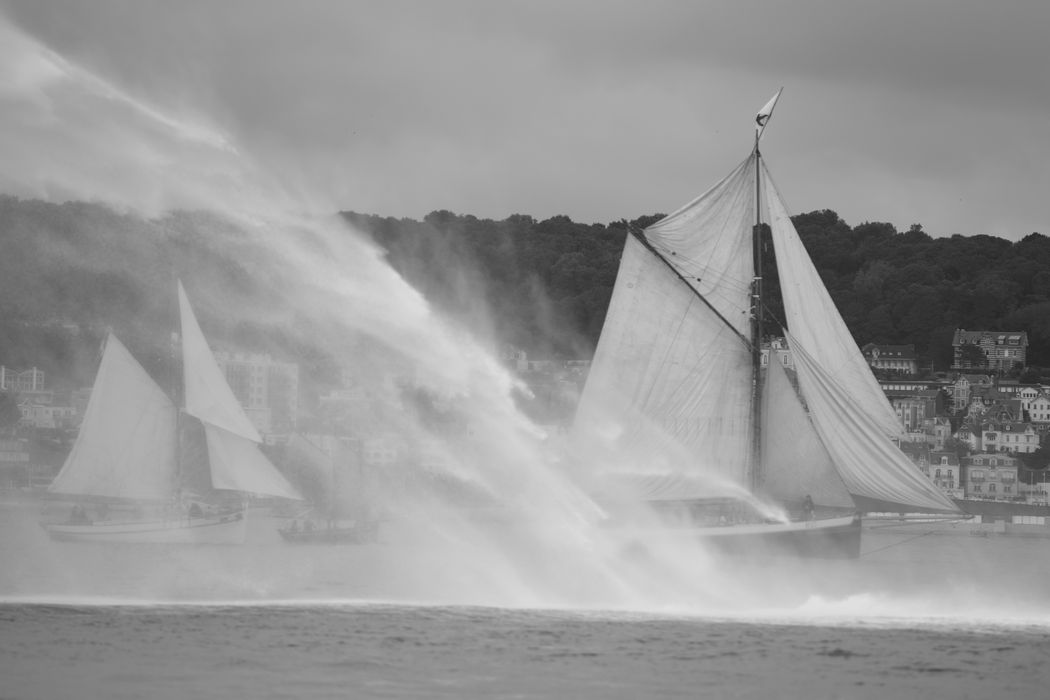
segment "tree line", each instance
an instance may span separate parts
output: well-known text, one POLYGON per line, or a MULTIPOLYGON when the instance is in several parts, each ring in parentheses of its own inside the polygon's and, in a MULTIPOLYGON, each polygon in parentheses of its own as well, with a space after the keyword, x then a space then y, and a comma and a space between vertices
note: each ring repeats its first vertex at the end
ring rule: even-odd
MULTIPOLYGON (((152 221, 90 203, 54 204, 0 195, 0 364, 16 368, 39 366, 53 380, 80 387, 91 383, 103 330, 112 328, 153 373, 163 376, 170 353, 168 338, 175 324, 174 279, 180 275, 189 288, 210 287, 223 300, 231 318, 219 318, 224 309, 205 305, 197 312, 224 340, 299 361, 303 380, 322 383, 338 375, 336 365, 323 349, 310 345, 310 334, 276 323, 253 322, 254 310, 281 298, 272 275, 259 274, 260 260, 229 242, 240 240, 230 225, 198 212, 177 212, 152 221)), ((629 227, 643 228, 662 217, 660 213, 606 223, 578 223, 563 215, 541 220, 519 213, 498 221, 437 210, 419 220, 346 212, 341 215, 383 249, 391 265, 445 314, 499 344, 522 349, 536 359, 588 359, 599 336, 629 227)), ((987 235, 932 237, 917 224, 902 232, 887 223, 869 222, 850 227, 833 210, 820 210, 793 217, 796 228, 857 343, 914 344, 924 366, 946 371, 951 361, 954 329, 1027 331, 1030 365, 1050 367, 1050 238, 1034 232, 1015 242, 987 235)))
MULTIPOLYGON (((1029 365, 1050 366, 1050 238, 1034 232, 1015 242, 987 235, 932 237, 918 223, 901 232, 889 223, 867 222, 852 227, 828 209, 793 216, 794 226, 858 344, 914 344, 922 366, 944 372, 951 364, 955 329, 1026 331, 1029 336, 1029 365)), ((495 337, 540 358, 588 357, 597 341, 615 279, 619 258, 629 227, 643 228, 663 216, 659 214, 604 224, 579 224, 562 215, 541 221, 519 214, 497 221, 437 210, 420 221, 346 212, 347 220, 372 235, 387 252, 392 265, 445 311, 466 318, 475 315, 478 301, 486 302, 495 337)), ((767 277, 775 283, 775 268, 769 246, 765 247, 767 277)), ((780 303, 774 283, 767 303, 777 317, 780 303)))

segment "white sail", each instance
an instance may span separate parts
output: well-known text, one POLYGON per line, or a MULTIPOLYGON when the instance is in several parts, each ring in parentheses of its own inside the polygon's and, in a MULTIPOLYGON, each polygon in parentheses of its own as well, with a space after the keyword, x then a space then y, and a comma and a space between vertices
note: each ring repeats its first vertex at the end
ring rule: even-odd
POLYGON ((754 170, 745 163, 715 188, 643 232, 648 244, 660 253, 660 257, 631 235, 627 239, 605 322, 573 427, 591 457, 622 471, 715 475, 745 484, 751 449, 751 375, 749 347, 742 333, 746 329, 752 268, 749 250, 750 227, 745 223, 754 203, 743 183, 754 170))
POLYGON ((734 328, 745 337, 749 334, 751 286, 754 274, 752 251, 752 231, 755 207, 754 198, 755 162, 749 157, 718 184, 688 204, 647 228, 644 233, 646 239, 658 253, 676 269, 682 280, 702 296, 734 328))
POLYGON ((297 499, 303 498, 287 481, 258 449, 261 437, 244 412, 226 381, 198 324, 185 292, 180 281, 178 285, 182 336, 183 368, 186 413, 200 420, 205 432, 212 488, 297 499))
POLYGON ((107 338, 103 355, 77 439, 61 470, 49 488, 51 492, 71 495, 140 500, 165 500, 171 496, 175 477, 176 410, 174 404, 116 337, 111 334, 107 338))
POLYGON ((835 464, 837 470, 851 495, 876 501, 888 507, 904 507, 922 510, 956 512, 957 508, 904 454, 884 433, 881 426, 874 421, 866 406, 857 401, 793 336, 789 335, 788 341, 799 377, 800 386, 814 424, 835 464))
MULTIPOLYGON (((752 236, 758 156, 757 151, 713 189, 644 231, 644 240, 627 239, 606 319, 573 427, 595 461, 621 473, 636 473, 639 489, 651 500, 674 498, 688 490, 696 498, 708 485, 715 496, 726 483, 703 484, 690 477, 714 473, 746 487, 752 483, 752 394, 754 375, 750 336, 753 267, 752 236)), ((900 427, 796 233, 781 198, 765 172, 763 198, 771 226, 792 351, 798 370, 798 393, 778 365, 771 366, 764 392, 761 428, 762 464, 758 474, 762 492, 786 503, 809 495, 820 505, 851 507, 856 499, 938 511, 954 511, 956 506, 913 466, 888 436, 900 434, 900 427)))
POLYGON ((766 202, 783 298, 786 325, 798 342, 810 353, 817 365, 832 376, 865 409, 887 437, 899 437, 902 432, 902 427, 886 396, 879 386, 859 348, 838 311, 800 239, 773 182, 763 162, 763 192, 766 202))
POLYGON ((218 427, 257 443, 262 441, 259 433, 244 412, 226 381, 200 328, 181 282, 178 283, 178 292, 182 337, 182 354, 184 385, 184 407, 187 413, 210 425, 218 427))
POLYGON ((771 353, 771 359, 766 375, 762 420, 762 492, 776 501, 786 503, 801 502, 808 494, 816 505, 852 508, 853 501, 836 469, 834 462, 817 433, 793 385, 775 355, 771 353))
POLYGON ((299 500, 301 496, 260 451, 255 443, 241 436, 208 424, 204 424, 213 488, 299 500))

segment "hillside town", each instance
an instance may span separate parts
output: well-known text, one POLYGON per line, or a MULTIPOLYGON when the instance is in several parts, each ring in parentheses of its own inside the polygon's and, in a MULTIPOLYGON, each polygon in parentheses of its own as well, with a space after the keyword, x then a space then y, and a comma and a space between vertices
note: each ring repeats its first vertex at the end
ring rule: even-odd
MULTIPOLYGON (((899 447, 948 497, 975 502, 1048 505, 1047 435, 1050 430, 1050 385, 1021 382, 1018 370, 1026 366, 1028 339, 1024 332, 956 330, 953 341, 954 363, 948 372, 923 372, 913 346, 867 344, 861 349, 899 419, 904 435, 899 447)), ((446 427, 454 424, 454 406, 411 390, 410 368, 383 389, 365 388, 352 371, 343 371, 336 385, 323 387, 306 397, 298 365, 261 353, 221 350, 214 355, 237 399, 280 464, 281 449, 293 434, 338 436, 353 443, 359 467, 377 471, 408 465, 424 469, 439 466, 441 449, 425 440, 400 434, 384 416, 397 402, 424 400, 427 412, 445 416, 446 427)), ((0 366, 1 395, 7 407, 17 406, 17 415, 0 416, 0 490, 44 490, 57 472, 74 439, 91 391, 90 387, 64 391, 51 388, 43 371, 35 367, 22 369, 0 366)), ((563 434, 569 426, 590 364, 587 360, 530 359, 522 349, 506 348, 501 357, 506 367, 528 386, 530 394, 517 396, 522 411, 553 435, 563 434)), ((773 338, 763 351, 763 365, 773 360, 792 371, 792 356, 782 339, 773 338)))

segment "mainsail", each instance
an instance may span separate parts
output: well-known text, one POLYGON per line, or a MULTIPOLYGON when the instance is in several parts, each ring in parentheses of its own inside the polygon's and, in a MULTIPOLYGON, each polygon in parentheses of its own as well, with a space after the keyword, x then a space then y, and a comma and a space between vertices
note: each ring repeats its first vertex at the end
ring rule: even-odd
POLYGON ((744 335, 748 324, 749 285, 753 276, 747 218, 754 208, 753 163, 747 160, 717 186, 648 229, 641 239, 628 235, 603 329, 576 416, 576 430, 595 434, 593 439, 585 439, 590 450, 614 440, 613 454, 601 457, 630 472, 712 474, 744 484, 751 457, 750 350, 744 335))
POLYGON ((880 390, 804 248, 757 149, 713 189, 638 234, 628 236, 604 326, 573 428, 590 453, 624 473, 715 478, 749 488, 757 469, 760 492, 782 502, 800 501, 807 494, 821 505, 850 506, 855 501, 931 511, 957 511, 954 505, 908 461, 890 438, 901 433, 893 410, 880 390), (771 353, 760 413, 754 412, 752 390, 757 380, 748 328, 755 309, 753 240, 756 211, 769 221, 785 307, 787 337, 798 374, 797 391, 771 353), (757 456, 753 444, 757 416, 762 430, 757 456))
POLYGON ((176 406, 114 335, 108 334, 96 379, 87 405, 78 437, 60 472, 49 487, 49 492, 79 496, 162 502, 171 496, 176 474, 176 406))

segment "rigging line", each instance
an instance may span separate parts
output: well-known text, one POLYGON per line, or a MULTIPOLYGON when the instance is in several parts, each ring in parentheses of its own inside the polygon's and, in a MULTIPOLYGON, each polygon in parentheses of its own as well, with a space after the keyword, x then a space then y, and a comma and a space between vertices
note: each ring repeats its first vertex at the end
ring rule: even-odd
MULTIPOLYGON (((930 525, 931 519, 927 518, 922 520, 905 521, 895 520, 884 524, 874 525, 867 525, 866 529, 875 530, 889 528, 893 528, 908 527, 916 525, 930 525)), ((933 519, 938 524, 956 524, 972 520, 974 516, 966 517, 955 517, 943 519, 933 519)))
POLYGON ((699 299, 744 343, 747 348, 753 347, 751 341, 741 333, 698 291, 692 286, 675 266, 655 249, 651 243, 645 238, 644 233, 630 224, 628 229, 633 236, 648 250, 666 265, 693 293, 699 299))
POLYGON ((697 280, 703 279, 706 283, 712 276, 717 277, 718 283, 730 289, 741 290, 749 289, 753 281, 753 277, 741 278, 724 271, 710 272, 710 268, 701 266, 699 259, 684 254, 676 253, 674 258, 684 264, 695 264, 699 269, 694 273, 690 273, 690 277, 697 274, 697 280))
POLYGON ((771 321, 780 327, 782 332, 788 325, 778 316, 773 312, 772 308, 763 303, 761 306, 761 311, 768 321, 771 321))
POLYGON ((878 552, 902 545, 927 536, 931 535, 936 531, 932 530, 928 531, 907 539, 866 552, 861 553, 859 557, 865 557, 878 552))

